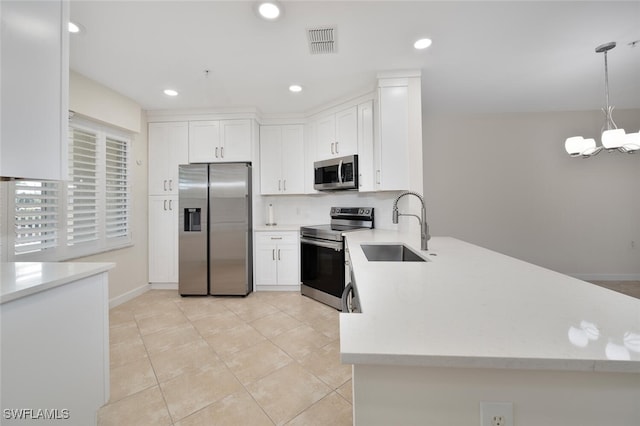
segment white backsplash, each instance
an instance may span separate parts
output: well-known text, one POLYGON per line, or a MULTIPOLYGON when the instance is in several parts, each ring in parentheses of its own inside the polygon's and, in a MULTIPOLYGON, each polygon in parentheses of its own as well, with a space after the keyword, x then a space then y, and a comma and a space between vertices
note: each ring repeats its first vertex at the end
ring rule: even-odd
MULTIPOLYGON (((330 207, 371 207, 375 208, 374 224, 376 228, 389 229, 419 229, 417 220, 409 218, 402 218, 399 225, 393 225, 392 220, 392 207, 394 199, 398 196, 399 192, 395 191, 372 193, 361 193, 353 191, 339 191, 306 195, 270 196, 257 196, 254 205, 254 223, 261 226, 267 221, 268 204, 273 204, 275 222, 280 225, 314 225, 330 223, 330 207)), ((411 213, 420 214, 419 210, 411 213)))

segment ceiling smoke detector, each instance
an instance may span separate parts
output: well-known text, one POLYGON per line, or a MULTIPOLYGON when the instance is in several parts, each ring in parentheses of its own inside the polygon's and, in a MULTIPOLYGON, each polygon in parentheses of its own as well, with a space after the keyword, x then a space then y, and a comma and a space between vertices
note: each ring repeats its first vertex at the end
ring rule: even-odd
POLYGON ((325 27, 321 27, 308 29, 308 38, 310 53, 313 54, 319 54, 336 53, 336 42, 335 38, 336 34, 336 28, 327 26, 325 27))

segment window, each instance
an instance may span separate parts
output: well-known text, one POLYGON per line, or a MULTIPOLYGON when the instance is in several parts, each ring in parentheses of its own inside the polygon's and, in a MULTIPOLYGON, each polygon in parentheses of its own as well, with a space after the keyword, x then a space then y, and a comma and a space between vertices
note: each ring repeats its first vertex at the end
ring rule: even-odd
POLYGON ((9 200, 9 210, 12 214, 14 231, 8 233, 8 246, 13 248, 13 253, 8 252, 9 261, 54 261, 89 255, 112 249, 124 247, 131 244, 131 222, 130 141, 128 136, 117 131, 91 122, 74 119, 69 128, 69 155, 68 160, 69 180, 64 182, 18 180, 12 183, 14 198, 9 200))

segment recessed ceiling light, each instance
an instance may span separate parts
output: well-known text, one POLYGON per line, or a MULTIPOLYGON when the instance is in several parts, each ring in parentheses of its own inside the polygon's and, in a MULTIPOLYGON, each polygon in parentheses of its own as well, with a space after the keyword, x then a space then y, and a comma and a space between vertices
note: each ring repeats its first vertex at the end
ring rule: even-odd
POLYGON ((258 12, 263 19, 271 20, 275 20, 280 16, 281 12, 281 8, 277 2, 270 1, 268 2, 261 2, 258 6, 258 12))
POLYGON ((432 44, 432 40, 427 38, 417 40, 414 44, 414 48, 420 50, 424 49, 428 47, 432 44))
POLYGON ((175 90, 171 89, 165 89, 164 92, 167 96, 177 96, 178 94, 179 93, 175 90))
POLYGON ((299 85, 292 85, 288 87, 290 91, 295 93, 300 92, 302 91, 302 87, 299 85))
POLYGON ((73 22, 69 21, 68 24, 68 32, 76 34, 77 33, 81 32, 81 26, 73 22))

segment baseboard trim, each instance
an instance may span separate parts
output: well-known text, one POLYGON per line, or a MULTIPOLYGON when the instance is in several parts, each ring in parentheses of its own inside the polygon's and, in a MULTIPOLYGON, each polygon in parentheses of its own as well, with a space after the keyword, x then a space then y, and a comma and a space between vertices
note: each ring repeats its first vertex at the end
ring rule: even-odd
POLYGON ((640 274, 567 274, 573 277, 586 281, 640 281, 640 274))
POLYGON ((120 305, 141 295, 150 290, 151 288, 149 284, 146 284, 141 286, 109 300, 109 307, 110 309, 120 305))
POLYGON ((150 289, 153 290, 178 290, 178 284, 176 283, 150 283, 150 289))
POLYGON ((257 292, 264 291, 281 291, 300 292, 300 285, 256 285, 255 287, 255 291, 257 292))

